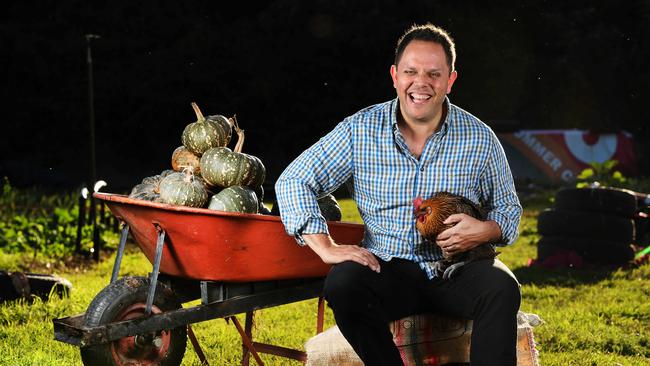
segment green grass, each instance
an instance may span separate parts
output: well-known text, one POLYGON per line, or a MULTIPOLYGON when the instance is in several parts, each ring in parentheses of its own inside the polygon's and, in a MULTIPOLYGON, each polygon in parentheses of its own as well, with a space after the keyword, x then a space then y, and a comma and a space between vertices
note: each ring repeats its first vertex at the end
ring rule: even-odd
MULTIPOLYGON (((535 244, 538 238, 535 219, 539 209, 549 202, 545 198, 527 205, 520 229, 522 235, 513 246, 501 249, 500 259, 512 269, 521 281, 523 295, 522 310, 540 315, 546 323, 534 329, 542 365, 650 365, 650 265, 618 270, 607 269, 587 270, 529 268, 527 264, 528 259, 536 257, 535 244)), ((112 265, 112 256, 96 265, 66 268, 56 264, 56 273, 69 279, 75 287, 69 299, 55 299, 47 303, 37 301, 29 306, 21 301, 0 305, 0 365, 70 365, 81 364, 79 352, 76 347, 53 340, 52 319, 82 313, 93 298, 109 281, 112 265)), ((256 340, 301 349, 305 341, 315 333, 317 302, 313 299, 256 312, 256 326, 254 333, 256 340)), ((212 365, 240 365, 241 345, 236 329, 221 318, 193 325, 194 329, 205 352, 212 365)), ((145 275, 152 267, 140 252, 131 248, 125 256, 120 275, 145 275)), ((0 269, 20 269, 25 260, 21 255, 0 253, 0 269)), ((341 200, 345 221, 359 221, 359 216, 350 200, 341 200)), ((262 354, 265 362, 270 365, 299 365, 300 363, 262 354)), ((182 365, 199 365, 198 359, 189 344, 182 365)), ((326 314, 326 327, 333 325, 333 318, 329 309, 326 314)))

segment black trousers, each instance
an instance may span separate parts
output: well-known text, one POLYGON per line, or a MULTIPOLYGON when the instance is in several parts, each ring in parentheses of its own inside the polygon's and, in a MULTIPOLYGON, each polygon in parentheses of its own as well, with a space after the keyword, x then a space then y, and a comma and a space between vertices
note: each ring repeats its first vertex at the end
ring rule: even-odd
POLYGON ((470 263, 464 266, 450 279, 429 279, 419 265, 410 261, 395 258, 387 262, 380 259, 381 272, 377 273, 355 262, 344 262, 333 266, 325 282, 324 295, 333 311, 338 327, 366 366, 385 365, 403 365, 389 329, 389 322, 410 315, 427 312, 436 312, 473 320, 470 356, 472 366, 482 365, 497 366, 516 365, 516 347, 517 329, 516 316, 521 300, 519 285, 511 271, 499 260, 484 260, 470 263))

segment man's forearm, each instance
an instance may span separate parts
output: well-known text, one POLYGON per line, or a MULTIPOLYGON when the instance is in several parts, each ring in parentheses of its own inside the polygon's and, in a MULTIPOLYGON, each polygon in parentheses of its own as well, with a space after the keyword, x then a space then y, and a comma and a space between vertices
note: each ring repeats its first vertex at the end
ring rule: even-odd
POLYGON ((336 245, 332 239, 328 234, 322 233, 318 233, 314 234, 307 234, 301 235, 306 244, 318 255, 322 258, 325 251, 326 251, 331 247, 336 245))
POLYGON ((486 238, 484 242, 489 243, 496 243, 502 241, 502 233, 501 229, 499 225, 496 221, 492 220, 484 221, 485 227, 485 232, 486 238))

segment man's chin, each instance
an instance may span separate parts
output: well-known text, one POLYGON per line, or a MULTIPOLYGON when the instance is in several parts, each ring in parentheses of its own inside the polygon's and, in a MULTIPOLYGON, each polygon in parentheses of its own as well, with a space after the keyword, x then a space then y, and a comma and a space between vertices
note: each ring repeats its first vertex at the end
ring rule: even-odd
POLYGON ((431 121, 434 119, 434 115, 435 114, 430 111, 410 111, 409 116, 412 121, 420 123, 426 123, 431 121))

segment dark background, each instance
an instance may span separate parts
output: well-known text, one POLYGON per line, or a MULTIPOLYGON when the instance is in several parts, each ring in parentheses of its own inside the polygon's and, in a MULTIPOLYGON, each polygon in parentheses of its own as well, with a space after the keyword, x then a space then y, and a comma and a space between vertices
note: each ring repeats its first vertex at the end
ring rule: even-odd
POLYGON ((301 1, 279 0, 263 2, 179 1, 15 1, 4 5, 0 16, 2 127, 0 142, 0 176, 8 176, 14 186, 41 186, 56 189, 74 189, 89 178, 88 81, 85 34, 98 34, 102 38, 92 41, 96 121, 98 178, 108 180, 107 191, 125 191, 145 177, 169 168, 172 151, 180 144, 180 136, 185 125, 196 120, 189 103, 195 100, 206 114, 235 115, 247 134, 244 152, 258 156, 268 169, 266 186, 271 187, 285 165, 346 116, 366 106, 395 97, 389 74, 396 40, 410 24, 430 21, 448 30, 457 42, 459 78, 450 97, 452 102, 472 112, 499 132, 520 129, 577 128, 605 132, 627 130, 637 138, 641 174, 650 175, 648 117, 650 74, 648 70, 650 7, 649 1, 495 1, 301 1))

